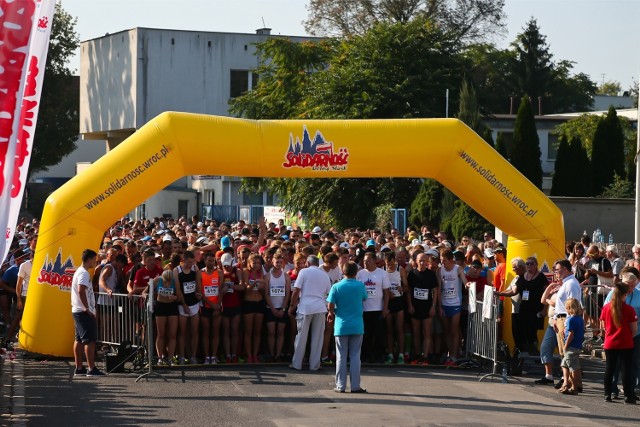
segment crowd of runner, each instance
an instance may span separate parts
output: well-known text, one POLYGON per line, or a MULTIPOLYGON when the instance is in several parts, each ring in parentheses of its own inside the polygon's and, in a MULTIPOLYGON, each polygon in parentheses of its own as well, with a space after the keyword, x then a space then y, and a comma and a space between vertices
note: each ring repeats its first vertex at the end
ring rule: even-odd
MULTIPOLYGON (((640 245, 633 246, 633 259, 623 260, 612 245, 601 249, 584 236, 580 242, 567 242, 565 259, 545 276, 536 257, 508 259, 506 249, 488 230, 479 243, 464 235, 457 243, 443 232, 423 227, 419 230, 324 230, 318 226, 305 230, 280 223, 222 223, 194 218, 140 220, 121 219, 105 232, 92 280, 99 307, 112 304, 112 294, 148 295, 150 282, 154 289, 155 354, 160 365, 277 362, 286 362, 300 370, 308 338, 311 342, 308 360, 313 369, 316 356, 324 366, 334 364, 333 325, 305 326, 303 339, 299 337, 302 317, 313 314, 306 301, 313 292, 313 275, 302 271, 315 268, 328 278, 329 288, 343 278, 343 267, 352 260, 360 267, 355 279, 365 283, 368 299, 363 303, 365 330, 361 356, 364 363, 407 364, 442 364, 455 367, 464 349, 469 289, 474 286, 476 298, 482 298, 485 286, 494 288, 501 298, 511 297, 514 344, 521 353, 537 354, 539 346, 537 331, 551 328, 550 336, 555 340, 558 320, 566 317, 564 308, 555 303, 557 293, 566 298, 560 287, 569 275, 581 286, 570 309, 582 313, 585 324, 593 329, 593 344, 603 341, 597 322, 608 293, 622 278, 623 268, 637 279, 640 266, 640 245), (515 274, 513 281, 505 283, 508 264, 515 274), (566 275, 560 272, 566 263, 566 275)), ((31 262, 37 240, 37 221, 27 224, 24 220, 18 225, 15 244, 3 268, 0 284, 0 305, 7 344, 14 340, 27 294, 31 262)), ((576 391, 582 384, 567 389, 573 367, 569 364, 562 391, 576 391)), ((582 337, 571 336, 573 349, 582 347, 582 337)), ((542 362, 547 366, 549 341, 545 335, 548 346, 541 351, 542 362)), ((553 383, 550 368, 540 384, 553 383)), ((564 347, 562 339, 550 347, 564 347)), ((640 301, 633 307, 640 313, 640 301)), ((640 347, 637 335, 634 347, 640 347)), ((326 299, 328 289, 320 296, 326 299)))

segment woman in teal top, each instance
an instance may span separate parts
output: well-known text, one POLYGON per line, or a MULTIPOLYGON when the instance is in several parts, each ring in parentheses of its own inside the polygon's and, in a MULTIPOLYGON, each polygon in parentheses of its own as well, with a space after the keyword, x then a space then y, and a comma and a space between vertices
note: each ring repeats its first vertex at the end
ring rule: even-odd
POLYGON ((350 369, 351 393, 366 393, 366 389, 360 387, 360 354, 364 331, 363 312, 362 302, 367 299, 365 284, 355 279, 358 269, 357 263, 349 262, 343 266, 344 279, 333 285, 328 296, 328 323, 334 323, 334 332, 336 344, 336 385, 335 392, 345 393, 347 374, 347 359, 350 358, 350 369))

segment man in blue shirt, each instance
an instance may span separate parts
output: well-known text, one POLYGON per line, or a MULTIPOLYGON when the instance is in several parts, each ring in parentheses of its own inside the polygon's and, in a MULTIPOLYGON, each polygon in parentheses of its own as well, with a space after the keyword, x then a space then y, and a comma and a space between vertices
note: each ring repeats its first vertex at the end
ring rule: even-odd
POLYGON ((360 387, 360 373, 361 363, 360 356, 364 332, 363 309, 362 303, 367 299, 365 284, 355 279, 359 267, 352 261, 343 266, 342 271, 345 278, 332 287, 327 298, 328 306, 328 323, 334 323, 334 331, 336 346, 336 392, 344 393, 346 388, 347 372, 347 359, 351 360, 349 373, 352 393, 367 393, 366 389, 360 387))

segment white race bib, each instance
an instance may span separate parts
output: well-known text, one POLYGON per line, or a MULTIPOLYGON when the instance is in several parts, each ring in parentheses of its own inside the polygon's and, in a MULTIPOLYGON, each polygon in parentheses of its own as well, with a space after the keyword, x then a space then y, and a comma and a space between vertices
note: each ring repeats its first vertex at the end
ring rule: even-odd
POLYGON ((196 289, 196 283, 195 281, 193 282, 185 282, 183 285, 184 292, 185 294, 190 293, 194 293, 196 289))
POLYGON ((227 293, 233 293, 234 291, 235 290, 231 287, 234 285, 234 282, 230 281, 229 282, 225 282, 228 288, 227 289, 227 293))
POLYGON ((399 290, 400 286, 401 285, 392 283, 390 289, 391 294, 395 297, 400 297, 401 295, 401 294, 399 290))
POLYGON ((450 288, 446 289, 443 289, 443 297, 446 299, 456 299, 457 297, 457 292, 455 288, 450 288))
POLYGON ((208 286, 204 287, 204 292, 206 297, 215 297, 219 295, 219 290, 218 286, 208 286))
POLYGON ((270 296, 275 297, 280 297, 285 296, 285 287, 283 286, 271 286, 270 291, 270 296))
POLYGON ((415 299, 420 300, 428 300, 429 298, 429 291, 428 289, 418 288, 414 288, 414 290, 413 294, 415 299))
POLYGON ((160 286, 157 291, 159 296, 168 297, 173 295, 173 288, 167 288, 160 286))
POLYGON ((377 290, 375 284, 371 285, 367 285, 366 288, 367 294, 369 298, 374 297, 377 295, 377 290))

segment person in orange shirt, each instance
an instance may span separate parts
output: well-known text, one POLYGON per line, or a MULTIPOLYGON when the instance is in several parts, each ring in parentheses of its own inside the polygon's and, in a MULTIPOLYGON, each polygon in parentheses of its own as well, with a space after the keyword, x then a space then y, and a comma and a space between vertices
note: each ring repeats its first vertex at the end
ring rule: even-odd
POLYGON ((201 272, 201 278, 203 293, 201 312, 201 324, 202 344, 205 358, 204 364, 218 364, 217 356, 219 347, 222 306, 221 301, 222 296, 227 290, 224 281, 224 273, 216 265, 216 259, 215 254, 211 252, 207 252, 204 257, 205 268, 201 272))

